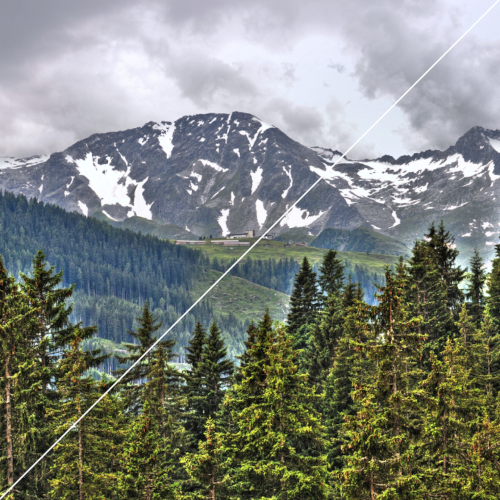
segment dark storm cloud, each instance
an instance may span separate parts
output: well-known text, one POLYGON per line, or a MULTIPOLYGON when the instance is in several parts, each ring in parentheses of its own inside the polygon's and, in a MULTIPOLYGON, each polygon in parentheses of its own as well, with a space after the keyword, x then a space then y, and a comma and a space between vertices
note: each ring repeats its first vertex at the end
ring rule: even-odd
MULTIPOLYGON (((297 82, 298 61, 293 60, 293 49, 309 36, 320 35, 340 42, 353 62, 351 74, 363 95, 370 99, 387 98, 394 101, 432 63, 474 19, 460 18, 460 11, 448 8, 443 0, 352 0, 311 0, 307 3, 302 0, 167 0, 87 0, 83 2, 63 0, 4 0, 0 6, 0 100, 0 154, 46 152, 67 146, 70 141, 98 131, 136 126, 150 119, 176 118, 182 114, 196 112, 199 108, 228 111, 235 109, 252 112, 281 127, 293 137, 309 144, 325 141, 330 146, 347 143, 358 133, 334 95, 322 105, 312 105, 305 99, 301 102, 274 89, 272 81, 280 82, 285 89, 291 89, 297 82), (224 59, 224 45, 235 40, 283 58, 266 82, 262 82, 258 61, 240 64, 236 55, 224 59)), ((477 41, 471 35, 399 106, 409 121, 403 128, 409 147, 446 147, 473 125, 499 128, 498 45, 477 41)), ((323 68, 327 65, 346 76, 342 63, 325 60, 323 68)), ((317 77, 323 89, 323 77, 317 77)))

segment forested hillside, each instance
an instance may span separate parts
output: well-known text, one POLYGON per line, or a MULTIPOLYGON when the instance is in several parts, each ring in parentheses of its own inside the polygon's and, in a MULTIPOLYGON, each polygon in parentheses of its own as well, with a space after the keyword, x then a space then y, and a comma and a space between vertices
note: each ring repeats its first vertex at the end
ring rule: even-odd
MULTIPOLYGON (((196 323, 186 349, 187 370, 181 374, 173 365, 175 341, 167 338, 152 348, 161 327, 146 303, 140 310, 137 327, 119 355, 123 367, 138 361, 129 373, 118 369, 113 375, 125 377, 118 389, 104 398, 29 475, 16 488, 15 498, 113 498, 117 500, 167 498, 179 500, 276 498, 281 500, 326 499, 492 499, 500 496, 500 245, 489 276, 485 273, 481 256, 475 253, 468 273, 458 265, 453 236, 442 226, 431 226, 423 239, 416 242, 410 258, 385 272, 385 285, 378 287, 375 307, 366 303, 360 285, 346 279, 344 265, 335 251, 326 252, 317 274, 305 257, 295 277, 286 324, 273 321, 268 311, 257 324, 249 324, 244 352, 236 364, 229 359, 222 329, 213 321, 208 329, 196 323)), ((0 380, 0 491, 6 491, 35 459, 111 386, 105 377, 96 382, 91 369, 102 365, 106 353, 82 348, 94 336, 95 328, 72 324, 66 301, 73 289, 61 287, 61 275, 46 267, 42 253, 36 254, 32 278, 24 276, 19 283, 0 266, 0 363, 3 376, 0 380)))

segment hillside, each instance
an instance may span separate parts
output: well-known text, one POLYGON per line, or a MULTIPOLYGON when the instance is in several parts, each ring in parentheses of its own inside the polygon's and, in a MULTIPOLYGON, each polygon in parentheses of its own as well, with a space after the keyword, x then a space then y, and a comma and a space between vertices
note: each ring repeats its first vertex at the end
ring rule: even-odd
POLYGON ((410 249, 405 245, 395 239, 379 233, 368 227, 360 227, 352 230, 347 230, 328 228, 322 231, 318 237, 313 239, 310 244, 313 247, 351 252, 360 252, 389 255, 401 255, 406 257, 410 255, 410 249))

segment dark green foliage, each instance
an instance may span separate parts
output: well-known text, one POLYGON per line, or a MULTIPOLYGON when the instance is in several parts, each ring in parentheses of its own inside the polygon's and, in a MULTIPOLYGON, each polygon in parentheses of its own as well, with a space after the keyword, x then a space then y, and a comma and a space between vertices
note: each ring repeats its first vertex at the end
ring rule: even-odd
POLYGON ((202 379, 203 391, 202 389, 204 412, 204 427, 207 418, 214 418, 224 397, 224 391, 229 386, 230 378, 233 372, 234 368, 233 362, 227 359, 227 350, 221 336, 221 332, 214 320, 211 326, 203 350, 202 357, 199 369, 202 379))
POLYGON ((476 326, 479 326, 481 322, 485 305, 485 300, 484 290, 486 282, 486 272, 484 269, 484 262, 475 247, 473 256, 470 263, 470 272, 467 277, 468 279, 468 283, 465 295, 468 301, 468 307, 476 326))
MULTIPOLYGON (((194 280, 207 264, 200 251, 125 230, 117 229, 104 222, 74 213, 69 213, 60 208, 6 192, 0 194, 0 253, 4 258, 6 268, 17 277, 21 273, 31 276, 31 258, 40 248, 44 249, 49 263, 64 273, 61 285, 65 287, 76 284, 75 306, 72 321, 83 321, 85 325, 95 324, 99 325, 99 335, 117 342, 130 341, 125 331, 133 328, 133 320, 137 311, 126 311, 131 302, 141 307, 146 300, 166 324, 172 324, 193 302, 190 292, 194 280), (107 303, 101 301, 105 298, 109 299, 107 303)), ((206 325, 213 315, 210 307, 205 302, 193 311, 206 325)), ((190 332, 195 322, 195 315, 191 321, 179 326, 178 332, 190 332)))
MULTIPOLYGON (((82 498, 110 498, 114 492, 119 466, 118 451, 121 444, 123 418, 122 420, 118 398, 109 395, 103 402, 74 428, 60 445, 54 450, 49 493, 48 498, 62 498, 78 500, 82 498)), ((100 395, 100 386, 92 377, 84 375, 89 367, 99 364, 100 360, 95 359, 95 353, 82 350, 82 342, 87 333, 76 326, 68 336, 68 347, 58 367, 58 394, 60 402, 49 409, 47 413, 50 423, 50 441, 54 441, 71 427, 72 423, 82 416, 100 395)))
MULTIPOLYGON (((146 399, 144 391, 150 389, 152 383, 159 383, 162 388, 161 398, 165 398, 164 386, 168 385, 173 387, 179 385, 181 374, 167 363, 173 359, 172 349, 175 343, 173 339, 161 340, 150 353, 144 355, 157 341, 156 332, 161 328, 162 324, 157 322, 158 318, 153 317, 146 301, 141 317, 136 319, 140 326, 136 333, 131 330, 130 334, 138 343, 124 344, 129 354, 125 356, 118 356, 119 361, 127 366, 141 360, 134 368, 127 373, 122 380, 129 410, 136 414, 140 411, 143 403, 146 399), (166 356, 162 362, 165 368, 165 373, 158 374, 159 379, 152 379, 152 371, 159 355, 166 356)), ((118 369, 115 375, 120 376, 125 373, 125 369, 118 369)))
POLYGON ((278 499, 327 498, 329 490, 326 460, 321 454, 326 444, 319 414, 314 409, 316 400, 322 398, 308 386, 306 375, 298 373, 292 339, 282 327, 268 328, 268 319, 263 319, 255 344, 249 349, 250 361, 242 370, 242 382, 233 388, 225 402, 231 410, 234 431, 219 434, 220 446, 228 458, 226 466, 231 471, 224 477, 224 487, 236 498, 247 498, 278 499), (302 449, 314 450, 314 454, 302 454, 302 449))
POLYGON ((319 269, 319 273, 318 284, 325 301, 330 294, 340 294, 343 288, 345 279, 344 272, 344 266, 341 260, 337 258, 337 254, 335 250, 330 250, 324 255, 321 267, 319 269))
POLYGON ((300 270, 295 279, 294 287, 290 299, 290 310, 287 318, 288 330, 294 340, 297 349, 304 349, 307 345, 307 326, 315 321, 318 308, 318 293, 316 279, 316 273, 313 272, 308 260, 305 256, 300 270))
POLYGON ((436 230, 434 223, 431 224, 429 231, 425 236, 426 245, 431 249, 438 269, 446 285, 446 290, 448 306, 456 320, 463 300, 463 293, 460 289, 460 284, 464 279, 466 270, 455 264, 459 253, 454 242, 455 241, 453 235, 445 229, 443 221, 442 220, 436 230))

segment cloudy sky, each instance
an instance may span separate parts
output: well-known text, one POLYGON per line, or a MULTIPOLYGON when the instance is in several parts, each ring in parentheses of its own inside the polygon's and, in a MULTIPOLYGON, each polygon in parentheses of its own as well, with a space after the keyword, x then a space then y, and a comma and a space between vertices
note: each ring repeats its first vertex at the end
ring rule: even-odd
MULTIPOLYGON (((91 134, 140 126, 148 121, 173 120, 189 113, 247 111, 276 126, 301 143, 345 150, 492 4, 493 0, 254 0, 1 0, 0 9, 0 156, 21 156, 58 151, 91 134)), ((349 156, 354 157, 374 157, 383 154, 399 155, 431 148, 446 148, 473 125, 500 129, 500 46, 497 26, 500 20, 500 4, 349 156)))

